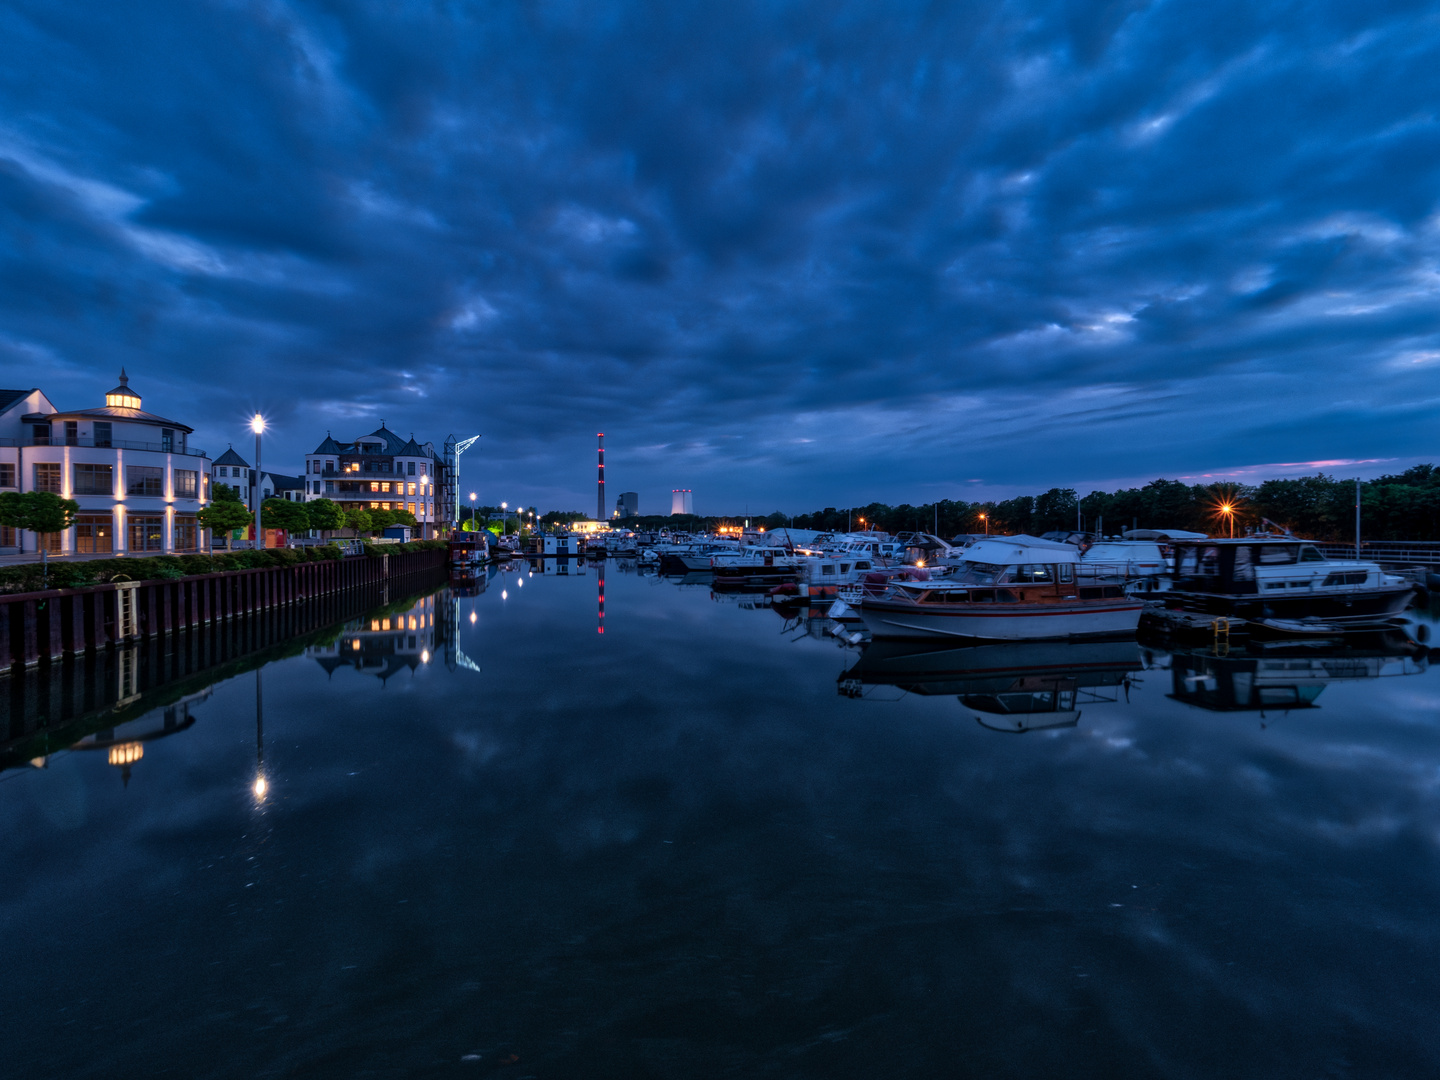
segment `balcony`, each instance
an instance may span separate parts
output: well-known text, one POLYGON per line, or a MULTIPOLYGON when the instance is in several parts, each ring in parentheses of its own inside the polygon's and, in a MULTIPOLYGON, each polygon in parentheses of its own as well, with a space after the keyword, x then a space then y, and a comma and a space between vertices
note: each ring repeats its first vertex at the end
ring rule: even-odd
POLYGON ((66 438, 62 436, 53 438, 32 438, 28 440, 19 440, 7 438, 0 438, 0 447, 71 446, 85 448, 120 449, 170 453, 186 456, 208 458, 208 452, 194 447, 183 448, 165 444, 116 439, 97 442, 94 438, 86 437, 66 438))

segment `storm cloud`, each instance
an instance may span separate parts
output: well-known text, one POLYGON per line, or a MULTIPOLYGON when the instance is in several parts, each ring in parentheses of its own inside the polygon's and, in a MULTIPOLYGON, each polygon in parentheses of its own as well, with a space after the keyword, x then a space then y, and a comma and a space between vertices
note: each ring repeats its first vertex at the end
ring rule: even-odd
POLYGON ((1440 14, 1424 3, 853 2, 131 3, 76 5, 19 1, 0 14, 0 368, 5 386, 42 385, 63 408, 95 404, 123 363, 151 409, 195 424, 198 444, 222 450, 257 407, 272 418, 273 460, 295 467, 328 430, 351 437, 380 423, 422 439, 484 433, 473 477, 484 499, 589 507, 594 432, 606 431, 611 488, 639 490, 648 513, 671 487, 694 487, 700 512, 962 497, 970 492, 1248 469, 1261 462, 1364 461, 1350 472, 1387 471, 1384 461, 1433 457, 1439 369, 1440 14))

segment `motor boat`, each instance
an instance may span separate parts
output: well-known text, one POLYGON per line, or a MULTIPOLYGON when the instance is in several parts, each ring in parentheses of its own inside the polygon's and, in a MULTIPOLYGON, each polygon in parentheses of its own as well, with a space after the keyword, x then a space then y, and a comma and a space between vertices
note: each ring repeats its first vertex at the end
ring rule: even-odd
POLYGON ((1143 601, 1126 596, 1121 584, 1086 583, 1077 574, 1080 554, 1076 546, 1022 535, 990 538, 965 549, 965 559, 951 576, 934 581, 896 581, 882 595, 861 597, 858 611, 875 639, 952 639, 991 641, 1056 640, 1134 635, 1143 609, 1143 601))
POLYGON ((1415 597, 1415 585, 1401 577, 1384 573, 1377 562, 1328 559, 1314 544, 1291 537, 1252 536, 1239 539, 1210 539, 1176 542, 1170 589, 1163 597, 1165 611, 1154 617, 1180 624, 1187 621, 1208 626, 1215 618, 1242 620, 1255 628, 1281 633, 1327 632, 1334 628, 1365 629, 1385 626, 1397 620, 1415 597))

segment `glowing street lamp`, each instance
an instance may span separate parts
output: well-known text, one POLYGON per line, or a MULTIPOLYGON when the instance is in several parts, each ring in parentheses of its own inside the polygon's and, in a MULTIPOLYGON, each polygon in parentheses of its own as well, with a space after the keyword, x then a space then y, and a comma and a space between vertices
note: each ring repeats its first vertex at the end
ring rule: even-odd
POLYGON ((254 508, 256 544, 263 549, 264 545, 264 537, 262 521, 261 493, 262 475, 261 459, 262 435, 266 426, 263 416, 258 411, 254 416, 250 425, 255 435, 255 483, 252 489, 252 503, 254 508))
POLYGON ((984 513, 980 513, 979 516, 984 524, 985 533, 988 537, 989 527, 988 516, 984 513))
POLYGON ((1224 503, 1219 508, 1220 512, 1226 515, 1229 521, 1229 538, 1234 539, 1234 519, 1235 507, 1233 503, 1224 503))

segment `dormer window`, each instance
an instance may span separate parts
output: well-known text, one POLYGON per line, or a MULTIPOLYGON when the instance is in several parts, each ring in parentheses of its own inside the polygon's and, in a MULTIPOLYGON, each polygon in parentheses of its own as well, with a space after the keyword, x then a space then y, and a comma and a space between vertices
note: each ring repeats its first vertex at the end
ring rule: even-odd
POLYGON ((106 394, 106 405, 110 407, 139 410, 141 406, 141 398, 128 387, 128 378, 123 368, 120 375, 120 385, 106 394))

